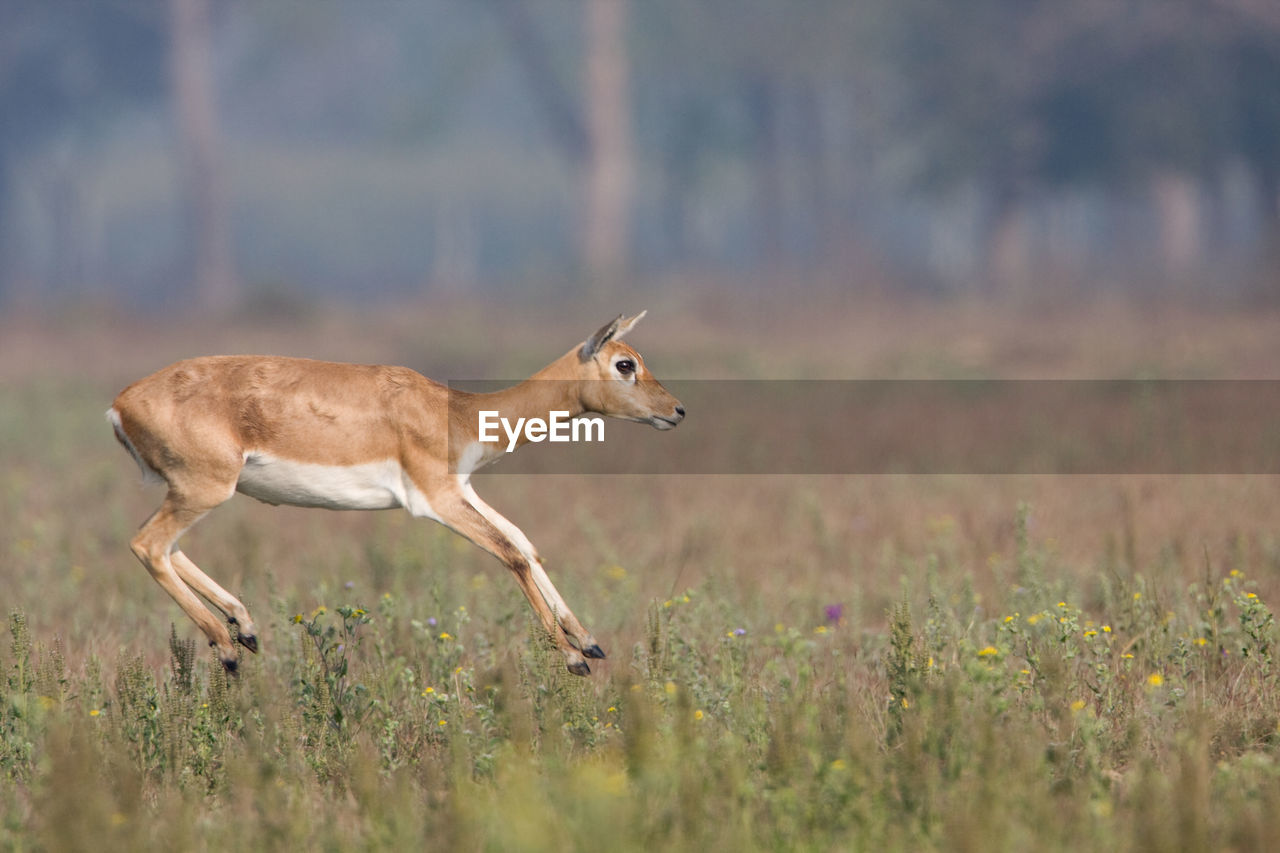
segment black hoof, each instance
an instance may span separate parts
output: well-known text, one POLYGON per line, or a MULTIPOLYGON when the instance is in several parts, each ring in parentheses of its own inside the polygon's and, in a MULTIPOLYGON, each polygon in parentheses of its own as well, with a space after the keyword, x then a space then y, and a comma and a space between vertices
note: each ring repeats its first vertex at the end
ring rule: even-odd
POLYGON ((590 668, 586 662, 578 662, 574 663, 569 663, 567 666, 569 672, 575 675, 582 676, 586 676, 590 674, 590 668))
POLYGON ((606 658, 606 654, 597 643, 581 650, 585 657, 596 659, 602 659, 606 658))
POLYGON ((238 660, 222 660, 221 662, 226 672, 231 675, 238 675, 238 660))
POLYGON ((258 638, 254 635, 239 634, 238 637, 238 642, 255 655, 259 650, 258 638))

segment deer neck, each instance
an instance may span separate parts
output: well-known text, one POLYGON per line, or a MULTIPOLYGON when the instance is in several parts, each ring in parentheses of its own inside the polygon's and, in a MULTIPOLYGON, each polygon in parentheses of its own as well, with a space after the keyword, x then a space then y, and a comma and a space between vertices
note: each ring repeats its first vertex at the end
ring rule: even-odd
MULTIPOLYGON (((529 378, 511 387, 494 392, 470 394, 459 400, 460 413, 471 428, 477 427, 482 412, 496 412, 498 417, 506 420, 513 428, 519 423, 537 418, 549 423, 554 411, 561 418, 573 418, 586 412, 580 394, 581 372, 575 350, 548 365, 529 378)), ((522 429, 515 447, 522 446, 529 441, 522 429)), ((507 439, 505 433, 503 438, 504 450, 507 439)))

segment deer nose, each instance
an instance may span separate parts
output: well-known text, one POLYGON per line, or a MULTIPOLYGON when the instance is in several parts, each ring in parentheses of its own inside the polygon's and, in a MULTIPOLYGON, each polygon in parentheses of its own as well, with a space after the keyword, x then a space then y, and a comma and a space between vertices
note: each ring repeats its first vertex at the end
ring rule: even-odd
POLYGON ((676 414, 682 418, 685 416, 685 408, 681 405, 676 405, 674 410, 676 414))

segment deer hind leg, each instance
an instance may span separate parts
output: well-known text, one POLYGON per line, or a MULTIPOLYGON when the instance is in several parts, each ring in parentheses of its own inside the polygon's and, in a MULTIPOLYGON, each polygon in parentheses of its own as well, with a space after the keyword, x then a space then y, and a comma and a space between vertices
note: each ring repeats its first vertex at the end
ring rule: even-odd
POLYGON ((439 506, 433 500, 433 507, 442 523, 494 555, 508 567, 545 629, 565 658, 568 670, 573 674, 584 676, 591 672, 582 652, 569 643, 560 623, 534 580, 534 568, 538 562, 526 555, 519 546, 461 493, 457 493, 439 506))
POLYGON ((574 615, 546 573, 537 550, 521 530, 482 500, 469 484, 463 488, 463 496, 520 550, 529 565, 533 582, 570 641, 588 658, 603 659, 606 655, 592 635, 574 615))
POLYGON ((162 505, 142 527, 131 543, 132 551, 151 575, 206 635, 211 645, 217 648, 220 660, 227 671, 235 671, 238 664, 238 657, 227 627, 212 614, 180 576, 174 565, 172 552, 177 539, 220 501, 207 505, 194 505, 171 488, 162 505))
POLYGON ((255 625, 246 608, 242 603, 209 577, 180 550, 173 550, 170 555, 171 563, 181 580, 222 611, 228 622, 237 626, 237 641, 253 653, 257 653, 259 648, 255 625))

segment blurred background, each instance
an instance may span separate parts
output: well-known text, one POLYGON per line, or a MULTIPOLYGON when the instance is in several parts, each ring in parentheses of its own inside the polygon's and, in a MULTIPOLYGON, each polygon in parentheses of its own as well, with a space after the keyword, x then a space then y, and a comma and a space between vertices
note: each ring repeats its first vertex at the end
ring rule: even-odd
POLYGON ((1258 305, 1280 298, 1280 4, 1266 0, 558 0, 7 0, 0 4, 0 305, 10 309, 88 304, 165 311, 235 312, 315 303, 370 304, 438 297, 567 299, 707 286, 732 291, 985 298, 1129 296, 1258 305))
MULTIPOLYGON (((775 471, 779 438, 760 418, 687 391, 690 380, 1259 379, 1280 380, 1280 1, 1246 0, 0 0, 0 584, 9 607, 27 611, 36 638, 64 637, 73 663, 130 652, 163 667, 170 623, 187 638, 194 630, 130 555, 126 542, 161 499, 118 446, 101 414, 124 385, 184 356, 242 351, 409 366, 441 381, 521 380, 622 312, 651 314, 628 338, 690 407, 688 421, 670 435, 611 420, 607 434, 698 471, 775 471)), ((808 632, 834 602, 866 637, 888 637, 887 614, 911 587, 919 615, 940 576, 956 609, 985 597, 975 625, 1023 605, 1008 592, 1034 551, 1066 600, 1101 615, 1144 589, 1152 630, 1173 643, 1165 612, 1188 605, 1178 632, 1198 630, 1188 584, 1245 571, 1267 601, 1280 600, 1279 452, 1265 416, 1259 463, 1196 475, 1112 474, 1094 476, 921 474, 929 451, 1016 439, 1012 417, 958 423, 936 407, 905 413, 873 398, 815 394, 743 395, 805 425, 834 423, 841 431, 792 442, 812 476, 554 476, 502 463, 475 478, 478 490, 536 542, 580 614, 621 659, 646 638, 646 602, 667 602, 689 587, 726 606, 704 650, 743 620, 754 636, 784 622, 808 632), (880 437, 910 449, 903 466, 842 467, 832 446, 880 437)), ((394 594, 418 619, 468 606, 496 650, 527 647, 526 604, 489 556, 442 529, 395 513, 324 513, 232 500, 182 541, 215 578, 270 618, 263 645, 285 649, 295 613, 394 594)), ((1065 387, 1047 382, 1032 427, 1097 426, 1069 443, 1103 454, 1130 421, 1191 444, 1201 435, 1162 418, 1143 390, 1096 407, 1053 396, 1065 387)), ((1206 423, 1239 421, 1206 397, 1206 423)))

